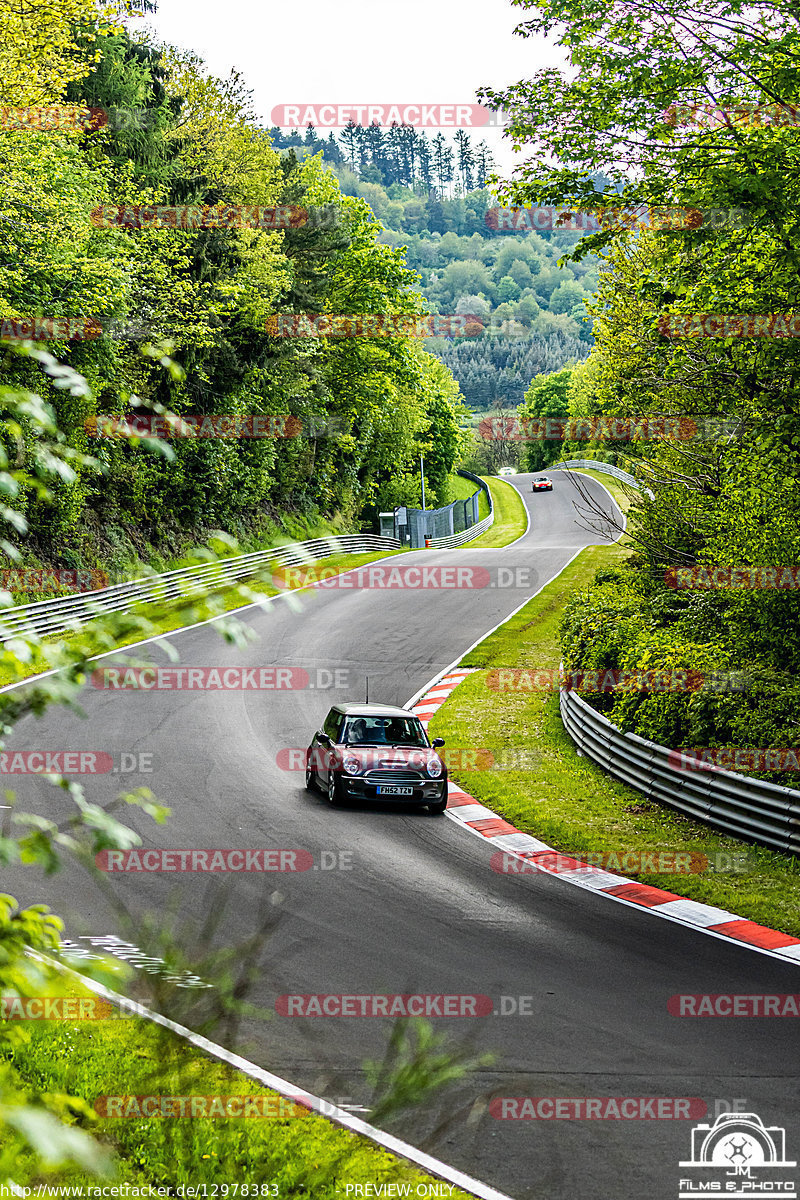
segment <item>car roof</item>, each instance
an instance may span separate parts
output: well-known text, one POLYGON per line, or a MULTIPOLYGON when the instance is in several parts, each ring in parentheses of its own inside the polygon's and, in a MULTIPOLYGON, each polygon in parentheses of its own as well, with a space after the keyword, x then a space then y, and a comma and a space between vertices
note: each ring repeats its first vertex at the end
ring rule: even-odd
POLYGON ((332 706, 334 710, 348 716, 364 716, 411 717, 415 715, 402 707, 380 704, 360 704, 344 703, 332 706))

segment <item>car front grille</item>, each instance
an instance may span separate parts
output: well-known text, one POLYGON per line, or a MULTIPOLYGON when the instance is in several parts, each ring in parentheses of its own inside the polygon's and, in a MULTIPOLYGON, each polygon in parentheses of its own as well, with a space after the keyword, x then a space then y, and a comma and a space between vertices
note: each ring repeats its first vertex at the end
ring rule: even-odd
POLYGON ((365 774, 364 778, 366 783, 373 784, 400 784, 407 783, 418 784, 426 778, 417 772, 400 770, 385 770, 387 771, 374 770, 365 774))

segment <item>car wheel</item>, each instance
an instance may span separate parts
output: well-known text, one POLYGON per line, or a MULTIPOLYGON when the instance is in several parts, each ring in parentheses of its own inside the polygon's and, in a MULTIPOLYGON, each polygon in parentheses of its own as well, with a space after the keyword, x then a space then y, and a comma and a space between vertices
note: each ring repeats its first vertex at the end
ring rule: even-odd
POLYGON ((310 791, 314 790, 317 782, 315 772, 312 765, 312 753, 310 750, 307 754, 305 772, 305 788, 310 791))
POLYGON ((340 802, 340 788, 334 770, 330 767, 328 771, 327 792, 327 799, 331 805, 338 805, 340 802))
POLYGON ((439 801, 427 804, 428 809, 431 814, 439 814, 444 813, 447 807, 447 795, 439 801))

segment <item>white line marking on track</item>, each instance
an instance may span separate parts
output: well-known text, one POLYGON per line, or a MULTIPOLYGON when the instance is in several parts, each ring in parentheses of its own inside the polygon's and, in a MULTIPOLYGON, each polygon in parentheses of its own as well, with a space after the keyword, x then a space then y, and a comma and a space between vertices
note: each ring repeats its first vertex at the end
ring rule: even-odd
MULTIPOLYGON (((355 1115, 288 1082, 242 1057, 156 1012, 141 1016, 171 1031, 199 1050, 241 1072, 262 1085, 293 1101, 300 1103, 336 1124, 362 1136, 433 1175, 483 1200, 513 1200, 509 1196, 438 1160, 405 1142, 370 1125, 355 1115)), ((36 960, 45 962, 78 981, 89 990, 118 1005, 130 1004, 127 998, 35 951, 29 950, 27 955, 36 960)))

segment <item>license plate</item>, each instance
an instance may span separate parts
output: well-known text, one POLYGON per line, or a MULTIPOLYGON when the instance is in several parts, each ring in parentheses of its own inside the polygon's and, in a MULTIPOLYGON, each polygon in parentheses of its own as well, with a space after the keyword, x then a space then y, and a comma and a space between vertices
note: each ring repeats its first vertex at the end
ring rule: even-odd
POLYGON ((382 785, 377 787, 377 795, 407 796, 413 796, 413 788, 402 786, 390 786, 382 785))

